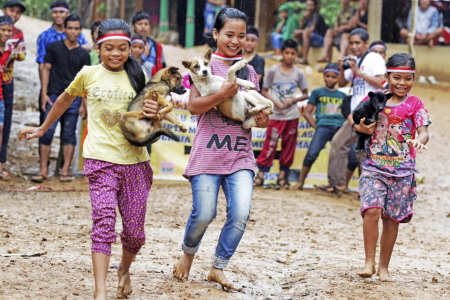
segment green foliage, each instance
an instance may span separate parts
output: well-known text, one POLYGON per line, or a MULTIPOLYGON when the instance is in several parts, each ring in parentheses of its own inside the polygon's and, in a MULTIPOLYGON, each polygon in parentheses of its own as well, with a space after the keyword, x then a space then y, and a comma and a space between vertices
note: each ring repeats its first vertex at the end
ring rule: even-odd
MULTIPOLYGON (((24 13, 24 15, 45 20, 51 21, 50 10, 50 4, 54 1, 52 0, 22 0, 21 2, 25 5, 27 9, 24 13)), ((71 8, 71 12, 76 13, 77 4, 77 0, 66 0, 69 4, 71 8)))
MULTIPOLYGON (((333 28, 335 23, 337 14, 338 14, 342 7, 339 0, 321 0, 320 3, 320 13, 323 17, 327 25, 331 28, 333 28)), ((353 2, 349 3, 353 6, 357 6, 357 3, 353 2)))

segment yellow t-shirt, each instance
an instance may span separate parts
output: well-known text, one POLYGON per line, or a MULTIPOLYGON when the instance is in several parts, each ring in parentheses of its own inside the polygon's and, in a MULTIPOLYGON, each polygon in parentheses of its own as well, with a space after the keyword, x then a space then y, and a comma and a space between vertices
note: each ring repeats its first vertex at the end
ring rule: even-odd
POLYGON ((72 96, 87 97, 88 123, 88 133, 83 146, 83 157, 88 158, 126 165, 139 163, 150 159, 146 147, 134 147, 126 140, 121 130, 119 122, 120 118, 127 110, 136 93, 129 81, 126 71, 114 72, 106 70, 102 65, 97 65, 93 66, 85 66, 76 76, 74 80, 65 91, 72 96))

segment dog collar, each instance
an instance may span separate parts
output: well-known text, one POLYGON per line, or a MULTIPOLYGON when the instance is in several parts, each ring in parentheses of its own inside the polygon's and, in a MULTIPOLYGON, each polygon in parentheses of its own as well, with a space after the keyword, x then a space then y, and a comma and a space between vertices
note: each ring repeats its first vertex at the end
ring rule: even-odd
POLYGON ((58 7, 54 7, 50 10, 53 11, 59 11, 70 12, 69 9, 65 8, 67 7, 60 6, 56 6, 58 7))
POLYGON ((387 68, 387 73, 393 72, 406 73, 415 73, 415 69, 411 68, 392 67, 388 67, 390 68, 387 68))
POLYGON ((107 34, 98 39, 98 40, 97 44, 101 44, 103 42, 107 40, 115 39, 119 39, 126 40, 131 43, 131 39, 129 35, 123 34, 107 34))
POLYGON ((231 56, 227 56, 222 54, 217 53, 213 53, 212 56, 213 57, 223 60, 242 60, 242 55, 231 56))

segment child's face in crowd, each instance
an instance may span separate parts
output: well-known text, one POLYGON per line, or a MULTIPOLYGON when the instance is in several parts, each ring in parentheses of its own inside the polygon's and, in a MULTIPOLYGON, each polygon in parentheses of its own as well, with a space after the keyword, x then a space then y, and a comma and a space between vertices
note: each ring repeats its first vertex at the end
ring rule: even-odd
POLYGON ((136 42, 131 45, 131 55, 140 62, 142 55, 143 54, 145 50, 145 46, 142 44, 138 42, 136 42))
POLYGON ((350 36, 349 40, 349 44, 350 50, 352 54, 358 57, 362 56, 367 50, 368 46, 368 41, 364 42, 358 34, 350 36))
POLYGON ((150 34, 150 24, 148 19, 143 19, 137 22, 133 25, 135 33, 143 36, 146 37, 150 34))
POLYGON ((291 48, 285 48, 282 52, 283 62, 288 65, 292 65, 297 57, 298 54, 297 49, 291 48))
POLYGON ((383 57, 384 60, 386 56, 386 52, 384 48, 382 47, 376 47, 372 49, 371 52, 377 53, 383 57))
POLYGON ((20 18, 22 14, 22 11, 20 6, 10 6, 12 7, 7 7, 3 9, 4 16, 5 15, 10 16, 14 21, 15 24, 20 18))
MULTIPOLYGON (((112 40, 107 40, 102 43, 99 48, 99 52, 104 66, 107 70, 116 72, 124 70, 124 64, 128 59, 130 52, 130 46, 128 41, 120 39, 110 39, 112 40)), ((106 34, 111 34, 115 33, 120 34, 124 34, 124 31, 113 31, 106 34)))
POLYGON ((81 25, 79 21, 68 21, 66 27, 65 26, 66 38, 71 42, 76 42, 78 38, 81 33, 82 29, 81 25))
POLYGON ((0 26, 0 40, 2 43, 6 43, 7 40, 11 38, 12 34, 13 27, 14 26, 5 24, 0 26))
POLYGON ((71 13, 61 10, 55 10, 51 12, 51 17, 53 21, 55 24, 60 26, 63 25, 64 21, 70 14, 71 13))
POLYGON ((338 80, 338 74, 334 72, 330 71, 326 71, 328 72, 324 72, 324 80, 327 88, 333 89, 335 86, 338 80))
POLYGON ((288 12, 285 10, 281 10, 279 14, 279 17, 282 19, 286 19, 288 16, 288 12))
POLYGON ((246 29, 247 25, 243 20, 239 19, 227 19, 227 20, 222 28, 219 33, 214 27, 213 32, 213 36, 217 41, 217 52, 224 55, 229 56, 234 56, 238 54, 238 52, 242 50, 246 41, 246 29))
POLYGON ((91 36, 92 40, 95 46, 97 44, 98 34, 98 28, 99 27, 95 28, 94 32, 91 36))
POLYGON ((246 40, 244 48, 245 52, 251 53, 252 52, 255 50, 258 44, 258 39, 252 36, 246 36, 246 40))
MULTIPOLYGON (((398 97, 404 97, 411 89, 413 85, 414 81, 414 74, 412 73, 390 72, 392 73, 387 74, 386 79, 389 84, 390 91, 395 95, 398 97)), ((408 66, 400 66, 400 68, 408 68, 408 66)))

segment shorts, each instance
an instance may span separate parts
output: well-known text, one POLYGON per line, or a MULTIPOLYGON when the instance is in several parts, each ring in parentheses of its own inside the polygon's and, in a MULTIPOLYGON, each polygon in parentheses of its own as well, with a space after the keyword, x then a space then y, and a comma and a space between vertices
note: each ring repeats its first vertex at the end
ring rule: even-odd
POLYGON ((379 208, 383 209, 382 218, 389 218, 400 223, 408 223, 411 219, 413 214, 413 202, 417 199, 415 175, 413 174, 403 177, 395 177, 367 170, 363 170, 359 180, 359 190, 361 197, 361 206, 360 211, 363 218, 365 210, 372 208, 379 208))
POLYGON ((5 106, 3 98, 1 101, 0 99, 0 126, 3 126, 4 125, 5 111, 5 106))
POLYGON ((324 36, 320 36, 322 35, 316 33, 312 33, 310 37, 310 40, 311 46, 316 48, 318 47, 322 47, 324 42, 324 36))

